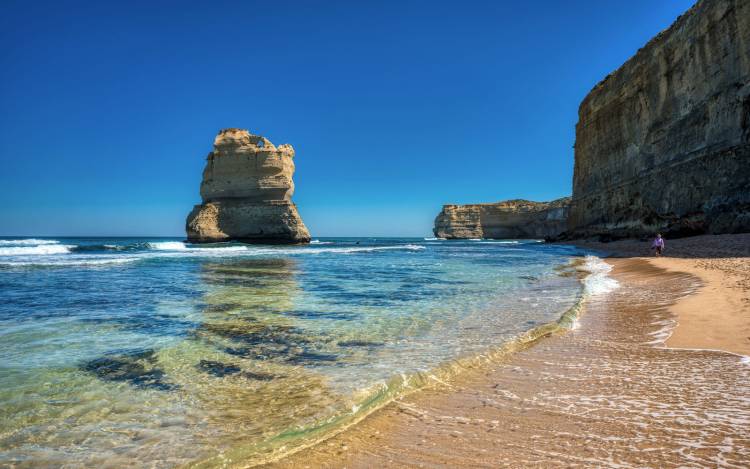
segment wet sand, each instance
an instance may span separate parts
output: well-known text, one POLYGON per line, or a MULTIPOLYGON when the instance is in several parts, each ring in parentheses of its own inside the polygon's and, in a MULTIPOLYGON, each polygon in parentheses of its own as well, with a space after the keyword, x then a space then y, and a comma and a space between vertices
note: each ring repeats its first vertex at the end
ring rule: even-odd
POLYGON ((747 467, 750 456, 750 361, 738 355, 721 351, 672 349, 664 345, 676 326, 675 306, 705 293, 706 279, 677 269, 666 270, 644 259, 610 259, 614 267, 612 275, 621 286, 607 295, 588 298, 577 329, 544 339, 494 365, 467 371, 451 383, 440 383, 392 403, 353 427, 312 448, 294 454, 268 467, 332 468, 419 467, 747 467))
POLYGON ((667 241, 667 248, 663 257, 653 257, 647 241, 625 240, 608 243, 585 242, 576 244, 606 252, 619 257, 642 257, 655 266, 669 270, 690 273, 700 278, 703 285, 698 293, 682 300, 672 308, 676 316, 677 326, 666 342, 666 346, 678 348, 694 348, 723 350, 750 356, 750 234, 735 234, 737 235, 698 236, 667 241))

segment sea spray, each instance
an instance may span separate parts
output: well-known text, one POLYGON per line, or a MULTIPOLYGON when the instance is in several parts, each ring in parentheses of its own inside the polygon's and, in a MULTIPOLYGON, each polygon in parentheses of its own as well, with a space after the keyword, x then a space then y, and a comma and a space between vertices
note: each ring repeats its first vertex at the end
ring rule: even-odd
POLYGON ((596 256, 588 255, 583 268, 590 273, 584 281, 586 295, 595 296, 602 295, 612 291, 618 287, 619 283, 608 275, 612 270, 612 266, 596 256))

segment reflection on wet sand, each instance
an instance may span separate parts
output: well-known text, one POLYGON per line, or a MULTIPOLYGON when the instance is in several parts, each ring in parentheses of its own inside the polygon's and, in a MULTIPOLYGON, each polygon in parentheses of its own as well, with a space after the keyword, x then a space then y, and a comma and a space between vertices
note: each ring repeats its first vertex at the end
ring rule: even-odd
POLYGON ((461 379, 430 388, 389 405, 355 427, 319 445, 276 463, 273 467, 577 467, 671 467, 700 466, 747 467, 750 454, 750 367, 736 355, 720 352, 667 349, 662 344, 675 322, 667 307, 699 286, 698 278, 685 274, 668 273, 639 260, 613 260, 620 288, 606 296, 589 298, 579 328, 564 335, 549 338, 499 364, 461 375, 461 379))

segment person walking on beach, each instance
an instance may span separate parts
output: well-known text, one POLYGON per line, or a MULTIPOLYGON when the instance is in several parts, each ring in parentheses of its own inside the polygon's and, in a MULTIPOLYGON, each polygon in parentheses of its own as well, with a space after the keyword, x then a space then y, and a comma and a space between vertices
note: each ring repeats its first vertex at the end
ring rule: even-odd
POLYGON ((657 233, 655 239, 654 239, 652 244, 651 249, 655 250, 655 254, 656 258, 661 256, 665 246, 665 242, 660 233, 657 233))

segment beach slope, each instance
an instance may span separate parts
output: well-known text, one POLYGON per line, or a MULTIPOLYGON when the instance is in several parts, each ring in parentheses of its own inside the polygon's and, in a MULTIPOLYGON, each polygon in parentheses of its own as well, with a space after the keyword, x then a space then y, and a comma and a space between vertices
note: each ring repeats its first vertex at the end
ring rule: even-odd
POLYGON ((586 245, 623 256, 606 260, 614 267, 611 276, 619 285, 613 292, 588 296, 578 327, 562 335, 553 336, 496 364, 466 372, 453 382, 440 383, 391 404, 356 426, 313 448, 297 453, 268 467, 479 467, 634 466, 667 467, 686 465, 742 467, 750 458, 750 362, 742 353, 746 346, 748 278, 748 234, 669 241, 667 252, 679 258, 650 259, 626 256, 648 254, 648 244, 631 241, 586 245))

